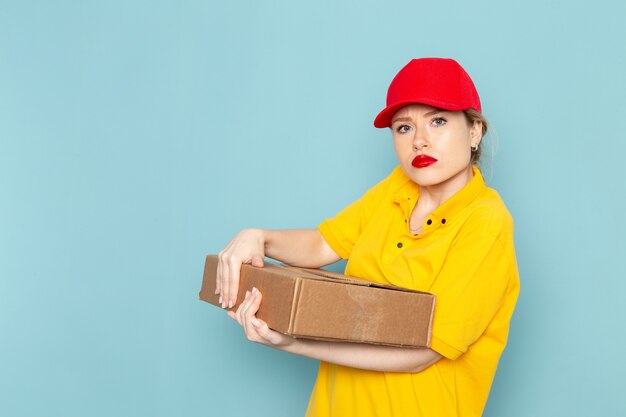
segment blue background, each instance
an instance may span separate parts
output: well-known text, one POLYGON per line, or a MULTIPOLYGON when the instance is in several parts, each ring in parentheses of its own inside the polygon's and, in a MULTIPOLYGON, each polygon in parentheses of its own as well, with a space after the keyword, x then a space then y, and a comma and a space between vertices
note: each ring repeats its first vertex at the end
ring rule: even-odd
POLYGON ((318 363, 249 343, 223 312, 197 300, 205 254, 218 252, 239 229, 252 226, 268 228, 313 227, 351 202, 390 171, 396 163, 388 131, 372 128, 373 118, 382 107, 390 78, 413 56, 452 56, 461 62, 475 80, 492 127, 485 177, 501 193, 516 221, 516 240, 522 288, 507 349, 503 355, 485 416, 552 416, 626 415, 626 400, 623 394, 625 325, 624 169, 626 104, 625 3, 616 1, 434 2, 400 1, 129 1, 0 1, 0 416, 296 416, 304 413, 318 363))

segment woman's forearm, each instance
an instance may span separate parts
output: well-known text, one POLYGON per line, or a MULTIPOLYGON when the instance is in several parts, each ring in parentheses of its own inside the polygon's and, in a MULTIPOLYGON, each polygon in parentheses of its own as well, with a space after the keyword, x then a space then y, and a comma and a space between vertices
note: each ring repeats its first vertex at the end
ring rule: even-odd
POLYGON ((331 342, 303 339, 296 339, 293 343, 285 346, 277 346, 278 349, 291 353, 344 366, 374 371, 395 372, 407 372, 411 373, 420 372, 443 357, 433 350, 426 348, 408 348, 341 342, 331 342))
POLYGON ((265 255, 290 265, 312 268, 318 268, 330 264, 339 260, 340 258, 327 244, 320 233, 317 229, 292 229, 290 230, 263 230, 265 246, 265 255))

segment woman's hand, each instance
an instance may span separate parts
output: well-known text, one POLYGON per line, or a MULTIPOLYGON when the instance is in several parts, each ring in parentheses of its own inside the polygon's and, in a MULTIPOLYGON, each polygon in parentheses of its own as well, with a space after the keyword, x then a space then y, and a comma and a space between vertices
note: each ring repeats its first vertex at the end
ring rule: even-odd
POLYGON ((236 302, 239 284, 240 273, 242 264, 249 263, 256 267, 263 267, 264 263, 263 261, 265 254, 265 240, 264 231, 260 229, 245 229, 238 233, 219 254, 216 281, 216 294, 220 294, 220 303, 222 308, 232 308, 236 302))
POLYGON ((228 315, 240 324, 244 330, 248 340, 270 346, 279 348, 287 346, 293 343, 295 339, 278 332, 269 329, 266 323, 255 317, 262 299, 262 295, 255 287, 251 292, 247 291, 244 301, 241 303, 236 312, 229 311, 228 315))
POLYGON ((249 263, 257 267, 263 267, 263 257, 267 256, 290 265, 311 268, 317 268, 335 262, 340 258, 326 242, 319 231, 314 229, 271 230, 260 229, 245 229, 238 233, 224 249, 219 253, 216 283, 216 294, 220 294, 220 303, 223 308, 231 308, 235 305, 239 284, 241 265, 245 263, 249 263))

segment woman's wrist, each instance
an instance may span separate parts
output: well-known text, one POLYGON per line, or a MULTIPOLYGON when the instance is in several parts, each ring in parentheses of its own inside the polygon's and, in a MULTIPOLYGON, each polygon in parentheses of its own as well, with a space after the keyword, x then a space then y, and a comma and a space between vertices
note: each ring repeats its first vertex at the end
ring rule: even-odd
POLYGON ((258 228, 248 228, 240 231, 240 236, 245 236, 247 240, 255 241, 258 246, 265 252, 267 239, 266 230, 258 228))
MULTIPOLYGON (((262 229, 258 229, 258 232, 261 237, 263 244, 264 249, 266 256, 280 261, 284 261, 284 250, 279 249, 281 248, 280 231, 278 230, 262 229)), ((285 236, 283 236, 284 241, 285 236)))
POLYGON ((300 339, 289 336, 288 337, 283 344, 275 345, 273 347, 279 350, 289 353, 301 356, 306 356, 306 349, 303 349, 305 344, 306 344, 307 340, 300 339))

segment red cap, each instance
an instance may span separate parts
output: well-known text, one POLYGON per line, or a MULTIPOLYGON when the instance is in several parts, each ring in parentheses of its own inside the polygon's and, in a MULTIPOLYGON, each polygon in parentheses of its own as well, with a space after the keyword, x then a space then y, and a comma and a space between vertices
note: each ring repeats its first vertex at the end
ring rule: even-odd
POLYGON ((389 127, 393 116, 400 108, 409 104, 418 103, 452 111, 461 111, 471 108, 481 112, 480 98, 471 79, 464 69, 453 59, 441 58, 421 58, 411 60, 394 78, 389 87, 387 95, 386 108, 379 113, 374 122, 374 126, 378 128, 389 127))

